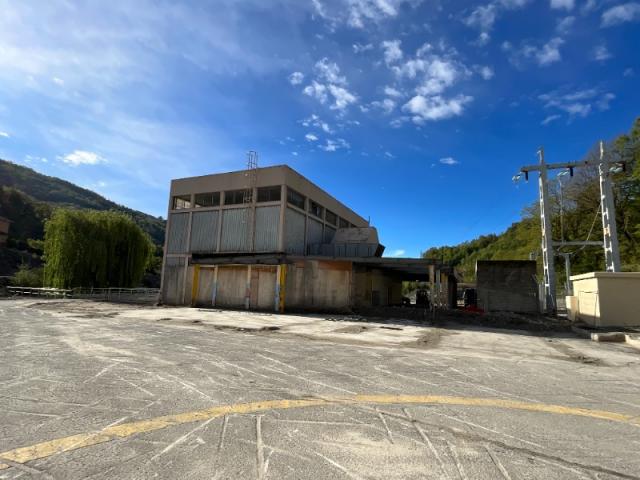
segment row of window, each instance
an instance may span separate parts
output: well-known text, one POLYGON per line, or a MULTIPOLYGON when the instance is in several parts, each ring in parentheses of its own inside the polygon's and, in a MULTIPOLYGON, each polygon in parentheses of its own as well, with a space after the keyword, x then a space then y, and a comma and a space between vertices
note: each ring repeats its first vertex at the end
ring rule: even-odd
MULTIPOLYGON (((193 200, 190 194, 174 196, 172 200, 172 210, 211 207, 219 206, 221 201, 221 192, 208 192, 193 195, 193 200)), ((316 217, 325 219, 327 223, 342 228, 353 228, 355 226, 309 198, 308 207, 308 212, 316 217)), ((240 190, 232 190, 224 192, 224 205, 232 205, 248 203, 252 203, 253 199, 252 197, 253 193, 251 189, 242 189, 240 190)), ((270 202, 277 202, 281 200, 281 186, 257 187, 257 197, 256 201, 259 203, 270 202)), ((287 202, 305 211, 306 197, 292 189, 287 187, 287 202)))

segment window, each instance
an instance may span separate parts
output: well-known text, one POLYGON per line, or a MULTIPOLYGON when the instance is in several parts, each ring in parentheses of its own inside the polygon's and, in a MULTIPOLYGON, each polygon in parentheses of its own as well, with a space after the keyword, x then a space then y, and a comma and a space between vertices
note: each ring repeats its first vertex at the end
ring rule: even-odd
POLYGON ((183 195, 174 196, 172 202, 172 210, 182 209, 186 209, 191 208, 191 194, 183 195))
POLYGON ((322 218, 324 209, 322 206, 315 202, 311 200, 310 199, 309 206, 309 212, 313 215, 319 218, 322 218))
POLYGON ((239 190, 225 191, 224 200, 224 205, 232 205, 246 203, 250 203, 252 195, 250 189, 244 190, 239 190))
POLYGON ((349 222, 346 220, 342 218, 340 218, 339 221, 339 228, 349 228, 349 222))
POLYGON ((326 210, 326 221, 331 224, 334 225, 338 224, 337 223, 337 215, 334 213, 328 210, 326 210))
POLYGON ((281 186, 271 186, 269 187, 262 187, 258 188, 257 197, 257 202, 275 202, 281 200, 281 186))
POLYGON ((195 194, 194 199, 194 204, 195 208, 209 207, 218 206, 220 203, 220 192, 212 192, 208 193, 203 193, 195 194))
POLYGON ((287 188, 287 202, 299 208, 304 210, 305 206, 305 197, 291 188, 287 188))

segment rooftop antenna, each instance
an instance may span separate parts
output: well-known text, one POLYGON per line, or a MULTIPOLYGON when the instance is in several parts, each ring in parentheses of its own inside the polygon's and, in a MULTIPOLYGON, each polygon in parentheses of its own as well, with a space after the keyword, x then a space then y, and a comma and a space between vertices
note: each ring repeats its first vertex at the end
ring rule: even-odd
POLYGON ((258 152, 251 150, 247 152, 247 166, 245 174, 246 179, 245 188, 243 195, 243 204, 249 204, 247 218, 247 230, 248 240, 247 251, 254 251, 255 223, 255 198, 257 185, 258 165, 258 152))

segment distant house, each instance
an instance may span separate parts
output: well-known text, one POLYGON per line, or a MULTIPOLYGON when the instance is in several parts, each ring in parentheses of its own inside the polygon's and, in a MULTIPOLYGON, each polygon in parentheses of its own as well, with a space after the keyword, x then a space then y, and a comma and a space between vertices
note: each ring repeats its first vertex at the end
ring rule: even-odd
POLYGON ((11 221, 8 219, 4 217, 0 217, 0 246, 5 246, 7 242, 9 231, 11 221))

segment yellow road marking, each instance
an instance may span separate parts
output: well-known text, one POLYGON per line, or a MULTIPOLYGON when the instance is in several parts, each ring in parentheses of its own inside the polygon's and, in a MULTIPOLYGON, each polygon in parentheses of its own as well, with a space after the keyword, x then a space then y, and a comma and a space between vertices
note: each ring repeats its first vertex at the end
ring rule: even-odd
MULTIPOLYGON (((428 395, 424 396, 402 395, 356 395, 316 399, 274 400, 218 406, 196 411, 158 417, 151 419, 112 426, 97 432, 74 435, 15 449, 0 453, 0 459, 21 463, 48 457, 57 454, 111 441, 117 438, 125 438, 141 433, 154 431, 177 425, 207 420, 230 414, 252 413, 266 410, 299 408, 335 404, 422 404, 488 407, 594 418, 640 426, 640 420, 637 416, 605 411, 563 406, 559 405, 523 402, 496 398, 481 398, 428 395)), ((0 470, 7 469, 9 465, 0 463, 0 470)))

